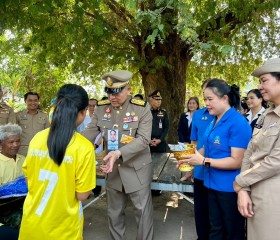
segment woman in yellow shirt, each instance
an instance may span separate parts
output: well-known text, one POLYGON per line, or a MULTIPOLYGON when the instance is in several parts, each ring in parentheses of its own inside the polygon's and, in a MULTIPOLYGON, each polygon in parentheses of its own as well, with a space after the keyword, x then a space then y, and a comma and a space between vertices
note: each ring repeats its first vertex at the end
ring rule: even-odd
POLYGON ((19 240, 37 240, 35 239, 45 240, 54 239, 67 240, 71 239, 76 240, 82 239, 83 227, 83 217, 81 201, 87 198, 96 184, 96 180, 95 157, 93 144, 76 131, 77 126, 82 123, 85 117, 88 104, 88 96, 85 90, 80 86, 73 84, 66 84, 57 92, 57 104, 53 116, 51 127, 36 134, 30 143, 27 156, 23 166, 23 170, 28 182, 28 193, 24 205, 19 240))

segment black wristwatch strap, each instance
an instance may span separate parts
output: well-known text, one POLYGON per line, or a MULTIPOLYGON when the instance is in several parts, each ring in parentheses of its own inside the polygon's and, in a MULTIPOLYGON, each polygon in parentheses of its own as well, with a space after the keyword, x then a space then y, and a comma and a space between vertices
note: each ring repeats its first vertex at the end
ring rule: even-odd
POLYGON ((209 157, 208 159, 206 159, 206 161, 204 161, 204 167, 209 168, 211 167, 211 163, 209 157), (207 160, 209 160, 207 161, 207 160))

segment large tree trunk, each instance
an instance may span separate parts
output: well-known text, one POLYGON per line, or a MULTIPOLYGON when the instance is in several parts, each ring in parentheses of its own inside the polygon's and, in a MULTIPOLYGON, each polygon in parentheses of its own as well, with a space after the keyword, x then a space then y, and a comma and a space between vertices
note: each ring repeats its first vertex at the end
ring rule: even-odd
MULTIPOLYGON (((184 109, 186 90, 186 73, 188 64, 192 56, 189 50, 191 46, 182 43, 177 34, 170 35, 164 44, 158 44, 153 48, 146 46, 144 54, 146 62, 150 63, 155 61, 155 59, 165 59, 165 64, 156 70, 155 72, 146 66, 140 69, 140 75, 141 73, 146 96, 158 88, 161 92, 162 98, 162 108, 166 109, 170 122, 170 128, 167 140, 168 143, 176 143, 178 140, 177 128, 180 115, 184 109)), ((142 56, 143 58, 143 51, 142 56)))

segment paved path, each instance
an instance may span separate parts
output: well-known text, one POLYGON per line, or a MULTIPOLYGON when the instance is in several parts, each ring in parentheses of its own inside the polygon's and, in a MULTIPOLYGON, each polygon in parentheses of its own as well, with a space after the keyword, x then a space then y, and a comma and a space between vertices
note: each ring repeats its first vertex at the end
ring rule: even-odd
MULTIPOLYGON (((194 220, 193 205, 180 197, 180 196, 173 192, 164 192, 161 196, 153 196, 154 214, 154 240, 196 240, 195 227, 194 220)), ((103 197, 95 203, 84 210, 85 219, 84 234, 84 240, 105 240, 110 239, 107 225, 106 206, 106 197, 103 197)), ((130 203, 126 209, 127 227, 127 240, 135 240, 136 232, 136 224, 134 218, 132 205, 130 203)), ((91 201, 93 198, 87 200, 84 204, 91 201)))

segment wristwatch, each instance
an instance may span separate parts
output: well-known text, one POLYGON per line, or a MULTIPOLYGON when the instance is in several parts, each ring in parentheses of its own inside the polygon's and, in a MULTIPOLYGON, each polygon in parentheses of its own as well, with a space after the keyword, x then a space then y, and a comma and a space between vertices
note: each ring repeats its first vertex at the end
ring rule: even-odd
POLYGON ((209 168, 210 168, 211 164, 211 162, 210 158, 206 158, 204 162, 204 167, 209 168))

